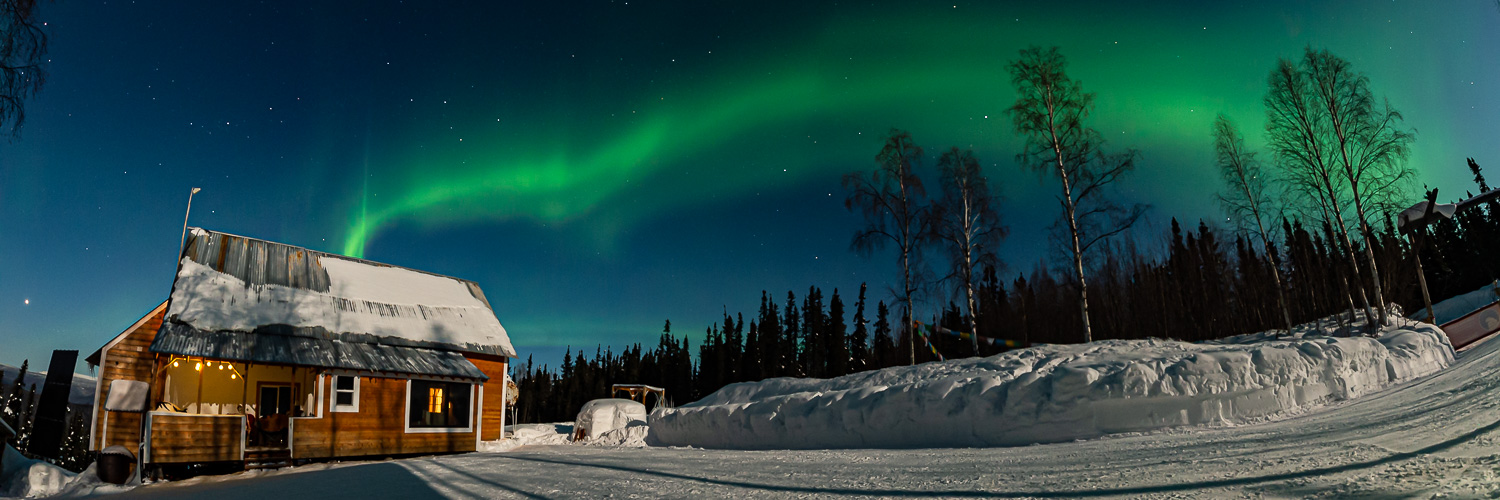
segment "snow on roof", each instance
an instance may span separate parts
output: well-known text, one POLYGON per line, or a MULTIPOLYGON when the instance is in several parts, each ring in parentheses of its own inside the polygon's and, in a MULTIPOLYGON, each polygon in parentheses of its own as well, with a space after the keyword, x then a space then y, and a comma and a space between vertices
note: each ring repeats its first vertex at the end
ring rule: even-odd
POLYGON ((507 334, 476 284, 460 279, 264 241, 194 228, 174 284, 167 319, 205 332, 274 330, 308 335, 335 334, 347 341, 439 348, 514 357, 515 353, 507 334))

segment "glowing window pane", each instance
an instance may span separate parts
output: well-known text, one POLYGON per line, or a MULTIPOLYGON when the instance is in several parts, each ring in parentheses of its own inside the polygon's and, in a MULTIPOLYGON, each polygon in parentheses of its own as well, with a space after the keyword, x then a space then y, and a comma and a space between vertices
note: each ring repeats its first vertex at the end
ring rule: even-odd
POLYGON ((434 387, 429 389, 428 413, 442 413, 443 405, 443 389, 441 388, 434 387))

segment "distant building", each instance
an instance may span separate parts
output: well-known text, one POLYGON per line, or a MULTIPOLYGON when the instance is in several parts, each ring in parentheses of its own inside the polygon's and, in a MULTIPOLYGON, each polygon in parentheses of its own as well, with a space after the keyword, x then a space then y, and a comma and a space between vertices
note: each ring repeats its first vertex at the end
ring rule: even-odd
POLYGON ((114 444, 137 450, 144 434, 143 462, 149 465, 239 462, 251 467, 332 458, 445 453, 475 451, 478 441, 499 439, 503 433, 507 362, 517 354, 480 288, 470 281, 239 236, 192 228, 169 298, 86 359, 101 368, 95 400, 91 448, 97 451, 114 444))

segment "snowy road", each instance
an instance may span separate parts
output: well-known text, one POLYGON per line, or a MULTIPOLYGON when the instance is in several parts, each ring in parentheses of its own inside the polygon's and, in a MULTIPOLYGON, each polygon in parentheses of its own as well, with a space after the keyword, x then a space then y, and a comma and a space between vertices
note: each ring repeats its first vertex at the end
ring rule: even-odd
POLYGON ((216 478, 138 488, 125 497, 238 499, 327 498, 423 498, 724 497, 906 497, 917 496, 1073 498, 1086 497, 1326 497, 1413 496, 1488 497, 1500 491, 1500 342, 1488 342, 1461 356, 1451 369, 1400 387, 1303 416, 1270 423, 1229 428, 1166 431, 1140 435, 1117 435, 1095 440, 1011 448, 894 450, 758 451, 564 446, 527 447, 513 451, 335 466, 312 466, 242 479, 216 478))

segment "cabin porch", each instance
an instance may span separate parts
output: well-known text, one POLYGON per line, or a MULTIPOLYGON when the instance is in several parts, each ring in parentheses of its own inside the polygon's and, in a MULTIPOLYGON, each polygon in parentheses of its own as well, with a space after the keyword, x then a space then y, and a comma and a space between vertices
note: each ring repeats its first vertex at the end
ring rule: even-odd
POLYGON ((246 455, 286 453, 290 446, 292 419, 316 412, 318 370, 314 368, 282 365, 257 364, 218 359, 178 356, 168 356, 159 362, 157 399, 146 419, 148 442, 145 460, 151 463, 177 463, 245 460, 246 455))
POLYGON ((495 371, 489 380, 442 376, 363 372, 317 367, 255 363, 218 359, 170 355, 159 358, 154 410, 146 414, 145 463, 175 464, 240 461, 250 468, 259 464, 363 456, 386 456, 474 451, 485 430, 497 437, 502 423, 504 363, 475 359, 480 365, 495 371), (495 385, 495 394, 485 394, 485 385, 495 385), (485 419, 495 423, 493 430, 485 428, 485 419))

